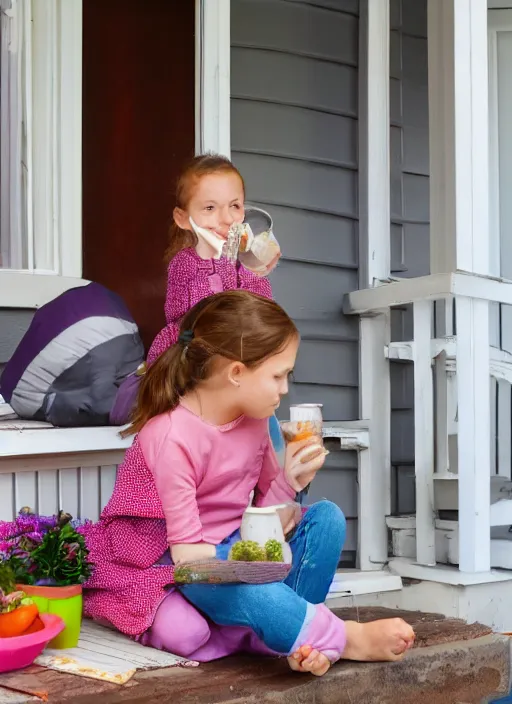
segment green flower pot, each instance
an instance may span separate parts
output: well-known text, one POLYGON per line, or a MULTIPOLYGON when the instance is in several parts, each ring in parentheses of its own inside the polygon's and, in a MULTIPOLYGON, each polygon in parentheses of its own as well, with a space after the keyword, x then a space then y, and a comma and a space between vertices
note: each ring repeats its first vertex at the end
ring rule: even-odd
POLYGON ((61 649, 77 647, 80 633, 82 616, 82 585, 48 587, 44 586, 18 585, 18 588, 31 597, 41 613, 53 614, 62 618, 65 624, 65 629, 48 644, 48 648, 61 649))

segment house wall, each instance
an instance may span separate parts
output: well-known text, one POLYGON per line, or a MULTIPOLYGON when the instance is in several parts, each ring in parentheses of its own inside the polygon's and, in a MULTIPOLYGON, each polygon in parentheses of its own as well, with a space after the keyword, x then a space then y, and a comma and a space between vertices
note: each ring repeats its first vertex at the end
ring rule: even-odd
MULTIPOLYGON (((285 417, 290 402, 323 402, 325 419, 337 420, 358 418, 358 321, 342 314, 343 295, 358 287, 357 119, 358 99, 358 2, 354 0, 318 0, 308 2, 277 0, 231 0, 231 120, 232 158, 245 177, 248 200, 270 211, 274 219, 274 231, 282 246, 284 256, 272 279, 274 295, 295 320, 303 338, 289 397, 281 412, 285 417)), ((342 507, 349 521, 347 551, 356 550, 357 520, 357 458, 355 454, 338 452, 334 446, 325 470, 315 478, 308 501, 328 496, 342 507)))
MULTIPOLYGON (((284 257, 272 281, 276 298, 297 321, 303 340, 289 401, 324 401, 325 416, 333 421, 358 417, 358 322, 341 314, 342 294, 357 288, 358 247, 357 212, 357 119, 358 3, 353 0, 318 0, 310 2, 282 0, 232 0, 232 75, 231 82, 232 156, 246 179, 248 199, 268 209, 274 217, 276 234, 283 247, 284 257)), ((429 194, 427 33, 426 0, 391 0, 391 53, 390 62, 391 126, 391 234, 392 274, 405 277, 429 273, 429 194)), ((394 511, 414 510, 413 378, 411 365, 392 364, 392 448, 394 511)), ((328 470, 316 478, 310 499, 332 495, 352 520, 357 514, 356 458, 335 453, 328 470)), ((412 338, 412 312, 406 308, 392 311, 393 340, 412 338)))
POLYGON ((30 310, 8 309, 0 309, 0 376, 6 363, 10 358, 29 326, 35 311, 30 310))
MULTIPOLYGON (((429 150, 428 115, 427 0, 391 0, 390 74, 391 164, 391 264, 392 274, 399 277, 413 277, 429 274, 429 150)), ((391 363, 392 444, 391 448, 393 471, 393 511, 406 513, 414 510, 414 415, 413 406, 414 392, 412 364, 391 363)), ((392 310, 392 340, 412 340, 412 311, 410 307, 392 310)))

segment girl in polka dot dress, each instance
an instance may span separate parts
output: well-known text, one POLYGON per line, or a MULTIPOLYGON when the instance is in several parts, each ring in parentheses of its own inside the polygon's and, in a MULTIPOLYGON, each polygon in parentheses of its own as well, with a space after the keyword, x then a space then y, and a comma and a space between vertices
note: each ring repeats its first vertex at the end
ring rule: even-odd
POLYGON ((183 317, 177 343, 159 356, 142 380, 137 409, 129 432, 138 433, 118 472, 113 493, 98 522, 87 529, 86 538, 95 571, 85 587, 85 611, 91 617, 108 622, 145 644, 203 662, 241 652, 287 657, 291 669, 322 676, 339 658, 361 660, 399 660, 414 642, 414 631, 399 618, 363 624, 339 619, 324 604, 345 539, 345 520, 339 508, 328 500, 313 504, 303 517, 293 506, 281 516, 284 532, 296 528, 289 540, 293 566, 284 583, 172 586, 174 565, 207 558, 227 559, 232 545, 240 538, 241 519, 252 494, 254 505, 261 507, 292 502, 296 493, 310 482, 325 460, 323 452, 301 462, 300 455, 311 439, 288 444, 282 465, 277 459, 269 437, 268 420, 288 390, 288 376, 294 367, 299 341, 297 329, 285 312, 273 301, 241 290, 222 292, 200 302, 183 317))
POLYGON ((170 235, 170 242, 166 255, 168 266, 168 279, 165 306, 166 326, 156 337, 149 351, 147 361, 149 366, 164 350, 177 342, 180 319, 199 301, 215 293, 228 290, 243 289, 268 298, 272 298, 271 284, 266 277, 277 263, 277 257, 270 265, 263 276, 251 272, 238 262, 234 264, 221 255, 220 248, 227 239, 231 224, 244 222, 245 212, 245 188, 242 176, 230 160, 220 155, 206 154, 194 157, 177 181, 176 201, 170 235), (210 234, 206 240, 201 230, 210 234))

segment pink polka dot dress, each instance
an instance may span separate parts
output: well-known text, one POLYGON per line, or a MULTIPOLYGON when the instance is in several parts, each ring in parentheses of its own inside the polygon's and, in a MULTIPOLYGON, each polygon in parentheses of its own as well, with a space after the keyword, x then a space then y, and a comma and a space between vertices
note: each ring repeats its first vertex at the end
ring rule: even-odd
POLYGON ((148 354, 147 363, 150 364, 171 345, 176 343, 179 335, 179 325, 182 318, 193 306, 206 297, 225 290, 243 289, 268 298, 272 298, 272 289, 268 279, 252 273, 242 265, 233 264, 225 258, 203 260, 193 248, 188 248, 179 252, 170 262, 168 270, 168 281, 165 308, 167 325, 156 337, 148 354))

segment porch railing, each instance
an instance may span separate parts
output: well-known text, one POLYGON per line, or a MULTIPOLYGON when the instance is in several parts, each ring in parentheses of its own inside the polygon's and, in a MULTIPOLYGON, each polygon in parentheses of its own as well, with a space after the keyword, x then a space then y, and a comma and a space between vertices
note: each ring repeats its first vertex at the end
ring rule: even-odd
MULTIPOLYGON (((414 368, 415 474, 416 496, 416 562, 422 565, 436 565, 435 528, 436 511, 434 485, 436 481, 458 480, 459 570, 466 572, 487 572, 491 566, 491 526, 512 525, 512 501, 504 498, 491 506, 491 476, 495 474, 510 482, 510 384, 512 380, 512 355, 489 345, 489 310, 491 302, 512 305, 512 282, 459 271, 384 283, 373 288, 353 292, 345 298, 345 313, 361 315, 368 325, 382 325, 382 319, 388 319, 391 307, 413 304, 414 338, 406 342, 390 342, 379 353, 387 362, 386 374, 390 375, 390 360, 412 361, 414 368), (504 387, 502 414, 496 417, 491 411, 491 377, 504 387), (453 435, 456 417, 457 467, 450 467, 448 435, 453 435), (491 440, 491 427, 493 440, 497 435, 502 441, 496 454, 496 443, 491 440)), ((390 408, 389 395, 385 395, 379 410, 379 417, 371 419, 372 425, 389 424, 390 408)), ((360 383, 365 384, 363 368, 360 383)))

